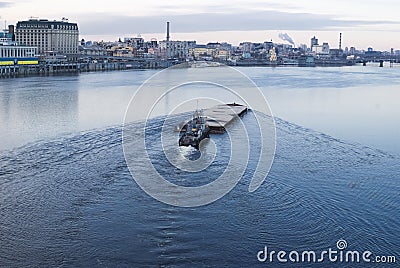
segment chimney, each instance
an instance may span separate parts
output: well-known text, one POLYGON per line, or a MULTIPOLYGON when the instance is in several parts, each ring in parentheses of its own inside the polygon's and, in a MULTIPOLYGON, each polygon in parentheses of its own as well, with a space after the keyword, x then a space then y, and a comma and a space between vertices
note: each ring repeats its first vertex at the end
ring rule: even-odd
POLYGON ((169 27, 170 22, 167 22, 167 32, 166 41, 169 41, 170 37, 170 28, 169 30, 170 25, 169 27))
POLYGON ((342 33, 340 33, 339 46, 339 50, 343 49, 342 48, 342 33))

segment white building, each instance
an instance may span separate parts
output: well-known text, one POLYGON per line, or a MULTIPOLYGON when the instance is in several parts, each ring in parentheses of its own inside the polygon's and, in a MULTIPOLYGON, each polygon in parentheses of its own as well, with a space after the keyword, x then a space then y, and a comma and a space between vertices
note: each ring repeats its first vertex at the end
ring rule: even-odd
POLYGON ((329 55, 330 50, 329 45, 328 43, 323 43, 323 45, 314 45, 312 48, 312 52, 318 55, 329 55))
POLYGON ((0 46, 0 58, 28 58, 35 57, 37 49, 36 47, 16 46, 0 46))
POLYGON ((36 47, 38 48, 38 53, 43 54, 47 52, 52 52, 66 55, 69 54, 78 54, 79 34, 78 25, 75 23, 70 23, 65 20, 61 21, 49 21, 45 19, 31 19, 27 21, 19 21, 16 26, 15 34, 16 38, 16 42, 22 45, 36 47))
POLYGON ((160 41, 159 44, 159 50, 161 58, 170 59, 174 58, 179 59, 185 59, 189 57, 189 50, 191 41, 160 41))
POLYGON ((38 64, 38 59, 35 55, 37 54, 37 48, 35 47, 17 46, 6 45, 8 46, 0 46, 0 67, 6 66, 25 65, 34 65, 38 64))

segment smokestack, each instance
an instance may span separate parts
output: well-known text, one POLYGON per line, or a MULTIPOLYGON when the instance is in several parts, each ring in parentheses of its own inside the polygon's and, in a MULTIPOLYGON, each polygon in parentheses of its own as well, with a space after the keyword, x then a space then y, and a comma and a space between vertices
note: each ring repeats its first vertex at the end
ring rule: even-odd
POLYGON ((167 22, 167 33, 166 40, 169 41, 170 37, 170 22, 167 22))
POLYGON ((342 33, 340 33, 339 46, 339 50, 343 49, 342 48, 342 33))

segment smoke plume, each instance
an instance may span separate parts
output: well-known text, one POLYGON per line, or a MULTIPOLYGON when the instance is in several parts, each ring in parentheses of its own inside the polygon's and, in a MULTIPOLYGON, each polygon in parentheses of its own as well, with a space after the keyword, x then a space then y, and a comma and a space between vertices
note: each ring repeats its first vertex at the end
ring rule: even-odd
POLYGON ((286 41, 293 45, 295 45, 295 44, 292 38, 286 33, 280 33, 279 36, 280 39, 284 41, 286 41))

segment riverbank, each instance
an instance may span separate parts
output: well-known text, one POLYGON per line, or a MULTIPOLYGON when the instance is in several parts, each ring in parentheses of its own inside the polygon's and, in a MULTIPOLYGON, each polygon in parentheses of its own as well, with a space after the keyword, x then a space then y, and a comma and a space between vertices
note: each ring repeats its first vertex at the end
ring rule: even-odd
MULTIPOLYGON (((141 70, 156 69, 163 69, 180 64, 183 68, 198 67, 200 62, 195 62, 164 60, 145 60, 139 61, 123 61, 111 62, 107 61, 77 62, 42 63, 37 65, 22 65, 0 66, 0 78, 13 78, 35 76, 46 76, 88 72, 100 72, 117 71, 133 69, 141 70)), ((223 62, 215 62, 217 65, 206 62, 205 66, 200 64, 201 67, 216 67, 224 65, 235 67, 334 67, 357 66, 361 65, 365 66, 369 65, 383 67, 395 67, 399 65, 388 62, 379 63, 371 62, 358 63, 354 62, 317 60, 312 64, 304 64, 289 62, 275 62, 273 63, 260 60, 243 60, 241 61, 233 62, 229 61, 223 62)))
POLYGON ((38 76, 60 74, 78 73, 85 72, 93 72, 114 71, 132 69, 160 69, 167 68, 173 64, 167 61, 126 61, 112 62, 104 61, 102 62, 94 61, 92 62, 86 62, 82 63, 72 62, 63 62, 48 64, 44 63, 36 65, 24 65, 0 66, 0 78, 13 78, 31 76, 38 76))

